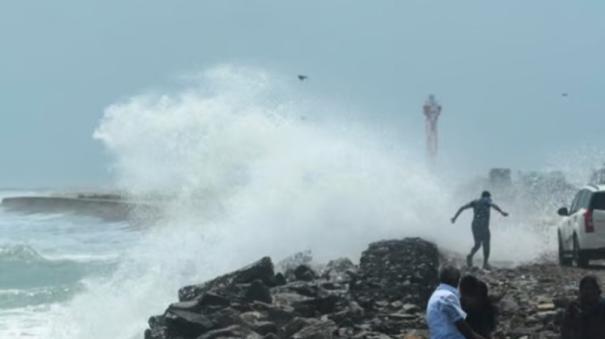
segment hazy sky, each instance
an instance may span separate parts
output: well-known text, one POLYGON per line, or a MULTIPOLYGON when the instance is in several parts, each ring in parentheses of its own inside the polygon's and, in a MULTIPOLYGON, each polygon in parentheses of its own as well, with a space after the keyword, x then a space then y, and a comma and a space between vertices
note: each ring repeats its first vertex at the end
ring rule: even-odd
POLYGON ((604 147, 605 109, 605 1, 516 0, 502 1, 349 1, 281 1, 227 0, 207 1, 97 0, 50 1, 18 0, 0 2, 0 150, 1 154, 0 187, 79 186, 101 185, 110 181, 109 161, 100 144, 91 137, 105 106, 147 89, 168 86, 177 76, 227 62, 257 65, 286 74, 306 73, 311 76, 310 86, 323 95, 375 117, 417 127, 416 147, 421 147, 423 127, 420 106, 428 93, 435 93, 444 106, 441 124, 443 158, 479 167, 506 166, 521 168, 543 168, 546 162, 580 146, 604 147))

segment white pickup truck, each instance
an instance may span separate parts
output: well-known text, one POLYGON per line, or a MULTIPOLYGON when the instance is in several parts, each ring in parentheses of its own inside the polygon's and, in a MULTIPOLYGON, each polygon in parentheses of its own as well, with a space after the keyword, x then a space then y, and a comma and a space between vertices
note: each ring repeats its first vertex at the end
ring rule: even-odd
POLYGON ((559 261, 561 265, 570 265, 575 262, 580 267, 584 267, 588 266, 590 260, 599 259, 605 259, 605 185, 589 185, 584 187, 576 194, 570 207, 563 207, 558 210, 558 214, 563 217, 561 221, 558 225, 559 261))

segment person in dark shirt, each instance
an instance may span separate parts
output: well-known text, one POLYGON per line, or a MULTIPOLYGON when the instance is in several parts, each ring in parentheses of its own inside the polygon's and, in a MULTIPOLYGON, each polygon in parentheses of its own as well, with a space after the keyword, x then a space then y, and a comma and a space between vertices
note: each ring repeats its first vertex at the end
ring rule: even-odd
POLYGON ((461 296, 461 302, 462 308, 467 314, 466 322, 473 331, 487 339, 492 338, 491 334, 496 329, 496 310, 488 296, 488 287, 484 282, 471 275, 466 275, 461 279, 459 288, 461 296))
POLYGON ((490 216, 491 207, 496 210, 506 217, 508 214, 500 209, 497 205, 492 202, 490 192, 485 191, 481 193, 481 198, 473 201, 461 207, 450 221, 454 223, 460 214, 466 209, 473 208, 474 214, 472 225, 472 229, 474 240, 474 246, 467 258, 467 266, 472 267, 473 257, 482 245, 483 246, 484 260, 483 269, 490 269, 489 261, 490 249, 490 242, 491 236, 489 228, 490 216))
POLYGON ((573 302, 567 307, 562 324, 561 335, 561 339, 601 339, 605 338, 605 302, 601 295, 601 290, 599 282, 596 276, 588 275, 583 278, 580 282, 578 300, 573 302))

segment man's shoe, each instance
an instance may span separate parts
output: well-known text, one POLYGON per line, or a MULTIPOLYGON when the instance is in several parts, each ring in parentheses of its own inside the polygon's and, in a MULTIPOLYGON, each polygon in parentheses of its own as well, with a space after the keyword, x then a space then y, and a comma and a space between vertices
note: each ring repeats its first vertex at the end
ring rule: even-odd
POLYGON ((491 271, 492 269, 491 265, 487 264, 489 263, 484 263, 483 268, 485 270, 491 271))

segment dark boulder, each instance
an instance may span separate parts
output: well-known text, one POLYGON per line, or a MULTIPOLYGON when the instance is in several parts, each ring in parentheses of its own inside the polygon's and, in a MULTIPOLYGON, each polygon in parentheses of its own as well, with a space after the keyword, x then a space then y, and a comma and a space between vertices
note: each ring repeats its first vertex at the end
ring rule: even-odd
POLYGON ((277 273, 275 276, 274 280, 275 286, 279 286, 284 285, 287 283, 286 277, 281 273, 277 273))
POLYGON ((261 313, 266 315, 266 319, 269 319, 274 322, 280 327, 283 326, 294 318, 296 317, 294 309, 290 305, 269 304, 258 302, 254 302, 250 305, 253 310, 261 313))
POLYGON ((439 254, 436 245, 418 238, 408 238, 401 240, 391 240, 372 243, 362 254, 358 273, 351 283, 351 291, 354 297, 363 308, 375 309, 378 301, 390 302, 399 301, 420 305, 424 308, 430 296, 438 281, 439 254))
POLYGON ((216 311, 206 311, 207 316, 212 320, 214 324, 216 324, 215 328, 222 328, 230 326, 234 324, 239 324, 240 317, 241 311, 234 308, 229 307, 216 311))
POLYGON ((167 339, 168 335, 167 331, 168 331, 166 322, 164 316, 151 316, 148 321, 149 329, 145 330, 144 337, 146 339, 167 339))
POLYGON ((284 285, 275 287, 272 289, 272 293, 294 293, 309 297, 315 297, 319 295, 320 291, 320 286, 314 282, 294 281, 284 285))
POLYGON ((217 338, 225 339, 230 338, 258 339, 262 339, 263 337, 257 333, 251 330, 246 328, 239 325, 233 325, 228 327, 214 330, 208 332, 196 338, 199 339, 219 339, 217 338))
POLYGON ((351 327, 360 322, 361 322, 365 315, 365 310, 354 301, 349 301, 348 304, 342 307, 336 312, 331 313, 328 317, 340 326, 349 326, 351 327))
POLYGON ((189 311, 174 309, 170 309, 165 313, 164 317, 167 327, 167 331, 171 336, 196 337, 214 328, 216 326, 207 317, 201 314, 189 311))
POLYGON ((298 332, 305 327, 311 325, 314 320, 315 319, 310 319, 302 317, 298 317, 294 318, 286 324, 283 328, 282 332, 284 337, 289 338, 291 338, 294 334, 298 332))
POLYGON ((189 301, 194 299, 209 291, 216 289, 226 289, 238 284, 243 284, 250 283, 255 280, 261 280, 264 284, 272 286, 274 283, 275 275, 272 260, 268 257, 264 257, 258 261, 247 266, 241 269, 224 275, 199 285, 192 285, 181 288, 178 293, 180 301, 189 301))
POLYGON ((337 311, 337 304, 343 300, 338 296, 333 294, 331 295, 327 295, 323 297, 319 297, 295 302, 292 305, 297 313, 307 317, 312 317, 332 313, 337 311))
POLYGON ((170 337, 168 336, 167 329, 165 328, 149 328, 151 329, 146 329, 144 333, 144 339, 169 339, 170 337))
POLYGON ((269 289, 261 280, 257 279, 258 280, 253 281, 247 289, 245 296, 248 300, 253 301, 258 301, 270 304, 272 301, 272 297, 269 289))
POLYGON ((251 326, 253 330, 257 333, 262 335, 266 335, 272 333, 278 333, 279 331, 278 327, 277 326, 274 322, 268 321, 256 321, 251 326))
POLYGON ((336 325, 333 321, 329 320, 313 320, 310 324, 304 327, 292 336, 293 339, 331 339, 334 337, 334 333, 337 329, 336 325))
POLYGON ((305 265, 300 265, 294 269, 293 273, 296 280, 305 281, 312 281, 318 278, 318 276, 309 266, 305 265))

